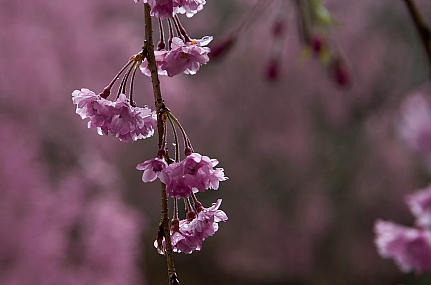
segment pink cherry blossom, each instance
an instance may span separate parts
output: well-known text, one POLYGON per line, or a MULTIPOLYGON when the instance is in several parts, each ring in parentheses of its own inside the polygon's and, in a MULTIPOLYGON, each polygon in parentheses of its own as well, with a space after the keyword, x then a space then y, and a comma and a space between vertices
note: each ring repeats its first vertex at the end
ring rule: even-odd
POLYGON ((194 192, 203 192, 207 189, 212 189, 217 190, 219 186, 219 182, 229 179, 224 176, 224 172, 222 168, 213 169, 219 162, 215 159, 211 159, 207 156, 203 156, 197 153, 193 153, 188 156, 183 161, 171 164, 160 173, 159 177, 162 182, 166 184, 166 190, 168 195, 172 197, 185 198, 194 192))
POLYGON ((143 176, 142 177, 142 181, 145 182, 151 182, 155 180, 160 172, 167 167, 167 165, 166 161, 162 158, 160 158, 156 157, 156 158, 151 159, 144 162, 136 166, 136 169, 140 170, 144 170, 143 176))
MULTIPOLYGON (((156 63, 158 70, 158 74, 161 75, 168 75, 166 70, 163 70, 161 67, 164 62, 164 59, 168 51, 164 50, 156 50, 154 51, 155 55, 156 63)), ((140 68, 141 72, 147 76, 151 77, 151 73, 148 67, 148 61, 146 57, 142 62, 140 66, 140 68)))
POLYGON ((378 220, 375 225, 374 230, 376 234, 375 243, 378 249, 380 255, 384 258, 393 258, 401 270, 406 273, 411 271, 415 271, 419 273, 426 271, 431 272, 431 232, 429 231, 401 226, 394 223, 378 220))
POLYGON ((416 224, 421 227, 427 228, 431 230, 431 185, 429 185, 428 188, 424 189, 406 197, 406 202, 410 209, 412 213, 416 218, 416 224))
POLYGON ((161 20, 172 17, 174 13, 174 5, 173 0, 144 0, 144 3, 148 3, 151 7, 151 16, 155 16, 161 20))
POLYGON ((110 133, 122 141, 127 142, 134 141, 147 138, 153 135, 156 127, 156 114, 147 107, 140 108, 131 106, 127 97, 123 94, 120 95, 116 102, 109 101, 103 98, 91 91, 84 88, 80 90, 75 90, 72 94, 73 103, 77 105, 76 113, 83 119, 89 118, 88 128, 97 128, 98 135, 107 135, 110 133))
MULTIPOLYGON (((194 251, 200 251, 202 247, 202 242, 208 237, 213 235, 218 229, 218 222, 223 222, 228 219, 227 215, 222 210, 218 210, 223 200, 219 199, 209 208, 205 208, 200 212, 196 218, 191 221, 185 219, 180 221, 176 220, 177 228, 173 226, 170 233, 171 237, 171 244, 174 252, 190 254, 194 251)), ((160 254, 163 254, 157 246, 157 240, 154 244, 160 254)), ((162 244, 162 248, 167 248, 163 237, 162 244)))
POLYGON ((218 199, 216 203, 215 203, 209 208, 204 208, 192 222, 191 224, 193 231, 194 236, 199 237, 204 240, 210 236, 214 235, 214 234, 218 229, 218 222, 225 222, 228 218, 224 211, 217 209, 221 206, 222 199, 218 199))
POLYGON ((167 75, 171 77, 184 72, 184 73, 193 75, 196 74, 202 64, 206 64, 209 60, 208 54, 211 49, 205 46, 212 41, 212 36, 208 36, 198 40, 193 40, 190 42, 185 42, 181 39, 177 37, 173 38, 171 46, 171 50, 167 53, 161 66, 162 69, 167 71, 167 75))
POLYGON ((115 112, 115 103, 104 99, 97 95, 92 91, 88 89, 82 88, 81 90, 77 90, 73 91, 72 95, 72 99, 73 103, 77 105, 76 109, 76 113, 81 116, 82 119, 90 118, 90 121, 88 123, 88 128, 99 128, 108 129, 111 122, 112 117, 115 112))
MULTIPOLYGON (((202 247, 202 239, 193 235, 192 227, 190 222, 186 220, 182 220, 178 221, 178 219, 172 221, 173 227, 172 225, 170 233, 171 237, 171 244, 174 252, 181 253, 191 254, 194 250, 200 251, 202 247), (176 223, 176 229, 174 224, 176 223)), ((159 254, 165 254, 159 249, 157 243, 157 239, 154 243, 155 248, 156 247, 159 254)), ((166 245, 164 237, 162 240, 162 246, 165 251, 166 249, 166 245)))
POLYGON ((198 12, 202 10, 204 5, 206 4, 206 0, 174 0, 174 2, 175 10, 174 8, 175 13, 186 14, 186 16, 190 18, 198 12))
POLYGON ((144 139, 152 136, 156 127, 156 114, 147 107, 132 107, 129 103, 128 98, 123 94, 121 94, 115 103, 115 107, 117 114, 113 116, 110 129, 111 133, 121 140, 126 142, 135 141, 139 139, 144 139))

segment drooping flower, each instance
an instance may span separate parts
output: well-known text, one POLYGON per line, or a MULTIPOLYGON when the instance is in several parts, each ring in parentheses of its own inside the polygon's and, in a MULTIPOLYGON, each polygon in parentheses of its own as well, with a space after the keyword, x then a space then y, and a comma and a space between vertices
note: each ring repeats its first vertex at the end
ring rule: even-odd
POLYGON ((395 223, 377 220, 374 229, 376 234, 375 243, 378 249, 380 255, 384 258, 393 258, 399 267, 401 271, 406 273, 412 271, 420 273, 426 271, 431 272, 431 232, 421 229, 409 228, 395 224, 395 223))
POLYGON ((159 174, 159 177, 162 182, 166 184, 166 190, 168 195, 172 197, 185 198, 194 192, 203 192, 207 189, 212 189, 217 190, 219 186, 219 182, 228 179, 228 178, 224 176, 224 172, 222 168, 213 169, 219 162, 215 159, 211 159, 207 156, 203 156, 198 153, 192 153, 182 161, 176 163, 172 163, 159 174))
POLYGON ((202 10, 204 5, 206 4, 206 0, 174 0, 174 2, 175 10, 174 8, 175 13, 185 14, 189 18, 193 16, 198 12, 202 10))
POLYGON ((173 0, 147 0, 149 5, 151 6, 151 16, 155 16, 161 20, 168 18, 171 18, 174 14, 174 5, 173 0))
POLYGON ((191 224, 193 230, 194 236, 199 236, 203 240, 213 235, 218 229, 218 222, 225 222, 228 218, 224 211, 218 209, 221 205, 222 199, 218 199, 216 203, 215 203, 209 208, 204 208, 192 222, 191 224))
POLYGON ((134 107, 130 105, 129 101, 125 95, 121 94, 115 103, 115 108, 117 112, 112 119, 110 132, 122 141, 129 142, 147 138, 153 135, 157 124, 157 120, 155 112, 150 110, 148 107, 134 107))
POLYGON ((416 218, 416 225, 431 230, 431 185, 426 189, 422 190, 415 193, 406 197, 406 202, 409 207, 411 212, 416 218))
MULTIPOLYGON (((173 219, 170 233, 171 237, 171 244, 174 252, 190 254, 194 251, 200 251, 202 247, 202 242, 217 231, 219 227, 217 222, 223 222, 227 221, 228 217, 222 210, 218 210, 223 199, 219 199, 209 208, 205 208, 191 221, 186 219, 178 221, 178 220, 173 219)), ((160 254, 164 254, 158 247, 156 240, 154 244, 160 254)), ((163 249, 167 248, 163 237, 162 244, 163 249)))
MULTIPOLYGON (((164 62, 164 59, 168 51, 164 50, 156 50, 154 51, 155 55, 155 58, 158 71, 158 74, 161 75, 168 75, 166 70, 163 70, 161 67, 164 62)), ((147 76, 151 77, 151 72, 149 68, 148 67, 148 61, 146 57, 142 62, 140 66, 140 68, 141 72, 147 76)))
POLYGON ((184 73, 194 75, 199 69, 202 64, 206 64, 209 60, 208 52, 210 52, 210 48, 205 46, 212 41, 213 38, 210 35, 199 40, 193 40, 190 42, 185 42, 181 39, 175 36, 172 41, 171 48, 166 55, 160 69, 166 70, 167 74, 171 77, 184 72, 184 73))
POLYGON ((73 103, 77 105, 76 113, 83 119, 89 118, 88 128, 96 128, 99 135, 107 135, 110 133, 122 141, 127 142, 134 141, 152 136, 156 127, 156 113, 145 106, 143 108, 131 106, 127 97, 123 94, 120 95, 116 102, 109 101, 96 94, 88 89, 84 88, 80 90, 75 90, 72 94, 73 103))
POLYGON ((145 171, 144 172, 142 178, 143 183, 144 182, 151 182, 155 180, 160 172, 167 167, 167 165, 166 161, 162 158, 160 158, 156 157, 156 158, 151 159, 144 162, 136 166, 136 169, 145 171))

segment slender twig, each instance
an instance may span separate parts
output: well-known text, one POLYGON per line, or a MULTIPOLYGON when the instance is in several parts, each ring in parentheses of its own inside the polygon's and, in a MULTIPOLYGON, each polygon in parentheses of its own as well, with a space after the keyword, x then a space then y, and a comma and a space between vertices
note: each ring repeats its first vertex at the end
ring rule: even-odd
MULTIPOLYGON (((159 148, 163 147, 162 146, 164 129, 164 125, 166 120, 165 107, 160 88, 160 82, 158 76, 157 66, 155 58, 153 38, 152 21, 150 14, 151 6, 145 2, 144 7, 145 29, 145 40, 143 48, 147 52, 148 65, 151 75, 155 104, 157 115, 157 123, 159 135, 159 148)), ((170 234, 168 200, 166 190, 166 184, 161 183, 161 196, 162 203, 161 220, 159 225, 159 229, 163 229, 166 246, 165 254, 167 259, 168 275, 168 285, 179 283, 177 279, 174 263, 172 246, 170 236, 170 234)))
POLYGON ((428 57, 430 72, 430 78, 431 76, 431 33, 430 29, 427 25, 419 11, 416 6, 413 0, 403 0, 406 4, 410 14, 413 19, 416 29, 417 30, 419 34, 428 57))
POLYGON ((139 64, 136 63, 134 66, 134 67, 130 84, 129 95, 129 97, 130 105, 136 107, 136 105, 134 101, 133 100, 133 95, 134 81, 137 69, 138 69, 139 65, 139 64))
POLYGON ((175 150, 175 162, 179 162, 180 161, 179 146, 178 136, 174 122, 172 120, 171 116, 168 115, 168 118, 172 128, 174 136, 175 150))

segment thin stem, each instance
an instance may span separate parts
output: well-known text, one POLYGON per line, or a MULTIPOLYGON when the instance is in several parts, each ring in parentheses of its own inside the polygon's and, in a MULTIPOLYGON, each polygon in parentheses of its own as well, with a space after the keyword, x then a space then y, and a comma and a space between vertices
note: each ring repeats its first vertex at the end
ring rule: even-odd
POLYGON ((134 67, 136 63, 136 61, 133 62, 135 63, 131 66, 129 68, 123 77, 118 90, 117 95, 117 99, 119 98, 120 94, 124 94, 126 93, 125 90, 127 81, 130 74, 130 73, 134 67))
POLYGON ((176 14, 174 17, 174 20, 178 25, 180 32, 184 37, 186 42, 191 42, 191 38, 187 35, 186 31, 182 25, 178 16, 176 14))
POLYGON ((178 219, 178 198, 175 197, 174 200, 174 212, 173 219, 178 219))
POLYGON ((139 65, 138 63, 135 63, 134 67, 130 84, 130 91, 129 98, 131 107, 132 106, 136 106, 136 105, 133 100, 133 93, 134 81, 137 69, 138 69, 139 65))
POLYGON ((184 129, 176 117, 170 112, 167 113, 168 117, 170 117, 180 129, 181 132, 183 136, 185 148, 190 148, 192 152, 194 151, 190 140, 187 135, 184 129))
POLYGON ((157 50, 160 50, 165 49, 164 34, 164 30, 162 22, 159 18, 158 20, 159 26, 160 38, 157 48, 157 50))
MULTIPOLYGON (((157 68, 154 51, 152 20, 150 14, 151 7, 148 3, 144 3, 145 38, 144 46, 143 48, 147 54, 148 64, 151 74, 156 111, 158 115, 157 117, 157 121, 159 140, 159 150, 162 146, 164 127, 166 116, 165 107, 160 88, 160 82, 158 76, 157 68)), ((165 254, 167 259, 168 277, 168 284, 179 284, 176 273, 174 263, 173 253, 170 236, 169 216, 168 201, 165 184, 161 182, 161 203, 162 201, 161 220, 159 226, 159 230, 163 229, 166 245, 166 249, 165 254)))
POLYGON ((111 89, 115 83, 119 78, 119 77, 124 71, 134 60, 133 56, 128 62, 127 64, 123 66, 123 67, 116 75, 106 88, 109 89, 111 89))
POLYGON ((427 25, 419 11, 416 6, 413 0, 403 0, 406 4, 410 14, 413 19, 416 29, 417 30, 419 34, 428 57, 429 64, 430 70, 430 75, 431 73, 431 33, 430 29, 427 25))
POLYGON ((171 46, 174 35, 173 29, 171 21, 171 19, 168 19, 169 34, 168 49, 171 49, 171 46))
POLYGON ((168 118, 172 128, 174 134, 175 152, 175 162, 179 162, 180 158, 179 151, 179 147, 178 136, 174 122, 172 120, 171 116, 168 115, 168 118))
POLYGON ((172 21, 176 29, 176 30, 178 37, 180 37, 185 43, 186 41, 186 40, 180 29, 180 28, 176 20, 174 19, 176 18, 172 18, 172 21))

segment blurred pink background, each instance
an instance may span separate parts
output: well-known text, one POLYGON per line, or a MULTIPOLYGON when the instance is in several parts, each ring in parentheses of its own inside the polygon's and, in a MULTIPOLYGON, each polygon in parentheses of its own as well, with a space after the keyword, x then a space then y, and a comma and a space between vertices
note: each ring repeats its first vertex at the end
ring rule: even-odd
MULTIPOLYGON (((222 60, 212 60, 194 76, 181 75, 161 80, 162 93, 167 104, 186 129, 196 151, 219 161, 229 179, 216 191, 208 191, 198 197, 208 207, 219 198, 223 199, 222 207, 230 221, 221 224, 218 233, 204 242, 202 251, 187 255, 176 255, 176 266, 181 284, 254 284, 258 285, 299 284, 315 285, 410 284, 431 284, 431 275, 401 274, 393 261, 380 259, 373 243, 373 223, 378 217, 411 226, 413 219, 403 201, 403 196, 429 184, 430 175, 420 154, 413 153, 399 137, 396 127, 400 105, 411 94, 417 92, 430 97, 430 66, 403 1, 324 1, 329 9, 342 24, 333 31, 352 77, 350 88, 340 88, 315 58, 303 61, 295 26, 295 13, 288 9, 280 14, 288 20, 287 34, 279 60, 281 68, 278 81, 267 81, 264 71, 271 57, 271 26, 279 12, 271 6, 254 16, 236 38, 236 44, 222 60)), ((143 5, 121 0, 33 0, 1 2, 0 49, 1 133, 0 283, 5 285, 166 284, 166 261, 153 249, 160 213, 159 183, 143 184, 135 166, 157 154, 156 138, 125 144, 112 137, 100 136, 76 115, 71 99, 72 91, 83 87, 100 92, 134 53, 139 52, 143 39, 143 5)), ((220 41, 256 1, 209 0, 204 9, 191 19, 180 17, 190 36, 197 38, 210 34, 220 41)), ((138 73, 135 100, 141 105, 153 106, 150 79, 138 73)), ((431 2, 420 0, 416 3, 430 25, 431 2)))

